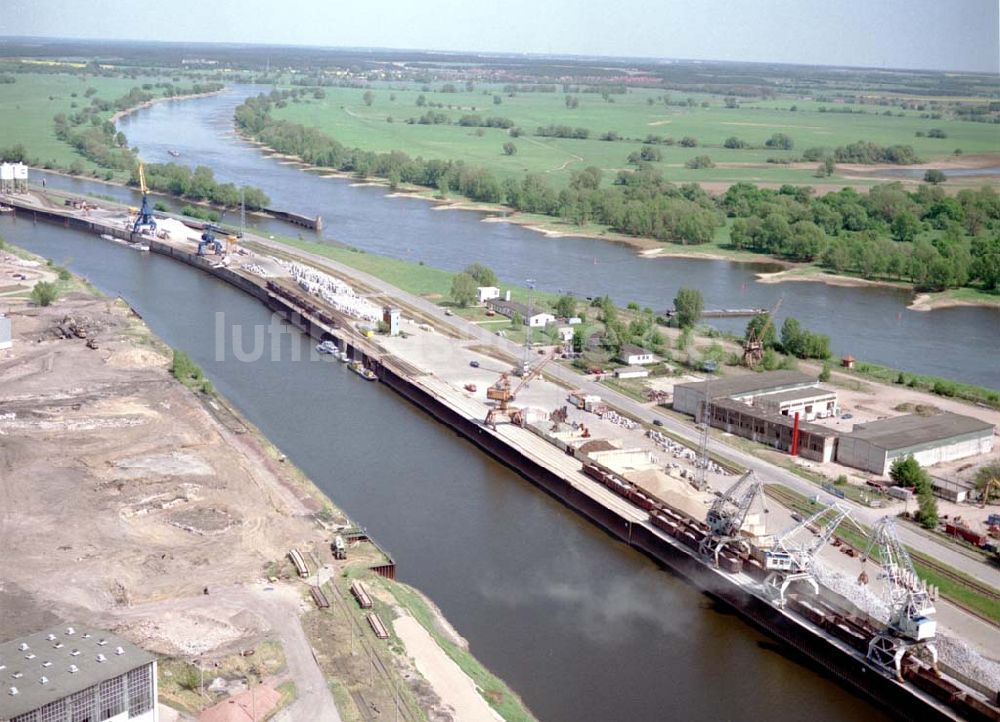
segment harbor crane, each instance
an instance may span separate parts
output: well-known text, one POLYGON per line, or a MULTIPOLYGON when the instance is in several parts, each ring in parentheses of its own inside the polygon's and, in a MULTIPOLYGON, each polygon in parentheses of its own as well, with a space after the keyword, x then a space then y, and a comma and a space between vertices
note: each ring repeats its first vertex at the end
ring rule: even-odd
MULTIPOLYGON (((907 653, 915 654, 924 650, 930 658, 932 668, 937 672, 937 653, 934 641, 936 634, 935 610, 924 583, 917 577, 909 554, 898 538, 895 521, 891 516, 885 516, 875 523, 870 534, 868 544, 862 559, 862 566, 871 557, 881 565, 880 577, 886 580, 885 598, 889 608, 889 623, 869 642, 868 659, 886 671, 894 674, 902 682, 902 659, 907 653)), ((867 583, 868 577, 863 568, 858 582, 867 583)))
POLYGON ((751 324, 744 342, 742 364, 749 368, 755 368, 762 362, 765 348, 765 341, 767 332, 773 323, 775 316, 783 301, 782 295, 770 310, 766 312, 764 323, 759 329, 751 324))
POLYGON ((815 560, 818 553, 831 538, 840 524, 846 521, 854 522, 848 509, 840 504, 835 503, 823 508, 789 528, 775 538, 773 547, 764 551, 764 567, 769 573, 764 582, 764 589, 771 596, 778 607, 784 607, 786 602, 785 594, 790 585, 799 581, 808 582, 815 594, 819 594, 819 587, 815 574, 815 560))
POLYGON ((132 229, 134 233, 139 233, 148 232, 155 235, 157 225, 149 205, 148 198, 148 189, 145 179, 143 162, 139 162, 138 171, 140 189, 142 193, 142 201, 141 206, 137 213, 132 229))
POLYGON ((222 245, 215 236, 215 232, 220 230, 211 224, 206 224, 203 229, 200 241, 199 240, 197 251, 197 256, 204 256, 207 248, 211 247, 216 255, 222 255, 222 245))
POLYGON ((505 371, 494 384, 487 388, 486 395, 488 399, 496 402, 495 406, 489 410, 484 423, 495 430, 498 419, 506 418, 509 422, 518 425, 523 425, 523 411, 508 405, 515 400, 518 393, 526 387, 532 379, 537 378, 543 369, 558 353, 554 352, 526 371, 517 386, 512 388, 509 374, 505 371))
POLYGON ((699 547, 700 554, 710 558, 718 565, 719 556, 723 549, 730 546, 739 548, 741 553, 749 553, 750 546, 743 529, 752 508, 759 503, 762 512, 768 513, 764 502, 763 485, 752 470, 747 472, 723 493, 714 500, 707 514, 706 520, 709 530, 699 547))

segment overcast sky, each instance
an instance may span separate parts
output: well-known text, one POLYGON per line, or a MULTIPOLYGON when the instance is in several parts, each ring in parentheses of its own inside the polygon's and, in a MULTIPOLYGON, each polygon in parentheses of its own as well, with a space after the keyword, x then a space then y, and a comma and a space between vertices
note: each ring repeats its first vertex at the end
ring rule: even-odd
POLYGON ((418 49, 660 57, 1000 72, 1000 0, 509 0, 486 2, 467 0, 189 0, 0 0, 0 35, 230 42, 418 49))

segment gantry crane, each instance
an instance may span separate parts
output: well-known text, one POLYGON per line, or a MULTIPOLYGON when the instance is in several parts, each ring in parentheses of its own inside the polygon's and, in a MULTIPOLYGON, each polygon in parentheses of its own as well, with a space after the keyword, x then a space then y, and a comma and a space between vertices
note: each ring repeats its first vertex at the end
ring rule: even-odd
POLYGON ((783 301, 783 295, 767 313, 763 325, 758 329, 752 325, 749 329, 744 342, 742 364, 749 368, 755 368, 763 359, 766 334, 770 327, 774 322, 775 316, 783 301))
MULTIPOLYGON (((873 526, 862 561, 862 565, 871 557, 881 565, 880 577, 886 580, 886 599, 889 609, 889 623, 869 642, 868 659, 902 681, 902 660, 905 654, 927 651, 933 669, 937 672, 937 653, 934 641, 936 630, 935 610, 924 583, 917 577, 909 554, 898 538, 894 518, 885 515, 873 526), (878 557, 872 555, 877 549, 878 557)), ((859 581, 865 583, 868 577, 863 568, 859 581)))
POLYGON ((775 538, 773 547, 764 552, 764 568, 770 572, 763 582, 765 590, 779 607, 785 607, 785 593, 791 584, 803 580, 811 585, 815 594, 819 594, 819 587, 815 575, 815 557, 832 536, 841 523, 853 520, 848 509, 835 503, 821 509, 783 532, 775 538))
POLYGON ((752 470, 747 472, 723 493, 714 500, 707 514, 706 520, 709 530, 699 547, 700 554, 712 559, 717 566, 722 549, 732 545, 739 548, 741 552, 749 552, 749 544, 743 528, 752 507, 759 502, 762 513, 768 512, 764 503, 763 486, 752 470))
POLYGON ((486 394, 488 399, 496 402, 495 406, 488 411, 485 421, 486 425, 496 430, 497 418, 505 418, 511 423, 518 425, 523 423, 523 411, 509 406, 510 402, 514 401, 518 393, 527 386, 530 381, 540 375, 543 368, 558 354, 555 352, 547 356, 524 374, 516 387, 512 388, 509 374, 504 372, 496 382, 488 388, 486 394))
POLYGON ((138 170, 140 189, 142 193, 142 201, 141 206, 137 213, 132 229, 134 233, 140 233, 147 231, 152 234, 155 234, 157 226, 148 202, 148 188, 145 180, 143 163, 139 162, 138 170))
POLYGON ((197 248, 197 256, 204 256, 206 248, 211 247, 216 255, 222 255, 222 244, 217 238, 215 234, 219 229, 215 226, 211 224, 206 224, 203 229, 203 232, 197 248))

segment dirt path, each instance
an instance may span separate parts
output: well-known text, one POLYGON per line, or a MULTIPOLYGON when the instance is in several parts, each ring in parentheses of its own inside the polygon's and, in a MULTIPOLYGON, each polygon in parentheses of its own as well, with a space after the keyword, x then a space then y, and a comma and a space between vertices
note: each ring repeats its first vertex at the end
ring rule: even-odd
POLYGON ((303 605, 299 586, 294 584, 273 585, 254 584, 211 590, 210 594, 136 606, 116 613, 115 617, 139 628, 144 621, 164 620, 177 615, 188 621, 193 615, 217 619, 238 618, 249 613, 258 619, 270 632, 278 637, 284 651, 289 675, 296 683, 297 699, 274 718, 283 722, 340 722, 341 718, 324 677, 313 656, 312 650, 299 620, 303 605))
POLYGON ((428 632, 411 616, 405 615, 393 620, 393 628, 404 644, 409 655, 413 658, 417 670, 429 682, 445 704, 454 710, 456 720, 463 722, 495 722, 502 719, 478 692, 474 683, 436 643, 428 632))

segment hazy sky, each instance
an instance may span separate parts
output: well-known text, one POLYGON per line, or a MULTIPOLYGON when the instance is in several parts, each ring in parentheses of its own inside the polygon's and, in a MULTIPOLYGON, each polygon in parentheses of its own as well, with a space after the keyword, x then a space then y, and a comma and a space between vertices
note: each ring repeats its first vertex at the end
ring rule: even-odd
POLYGON ((485 3, 469 0, 191 0, 0 0, 0 35, 207 41, 338 46, 689 58, 1000 72, 1000 0, 505 0, 485 3))

